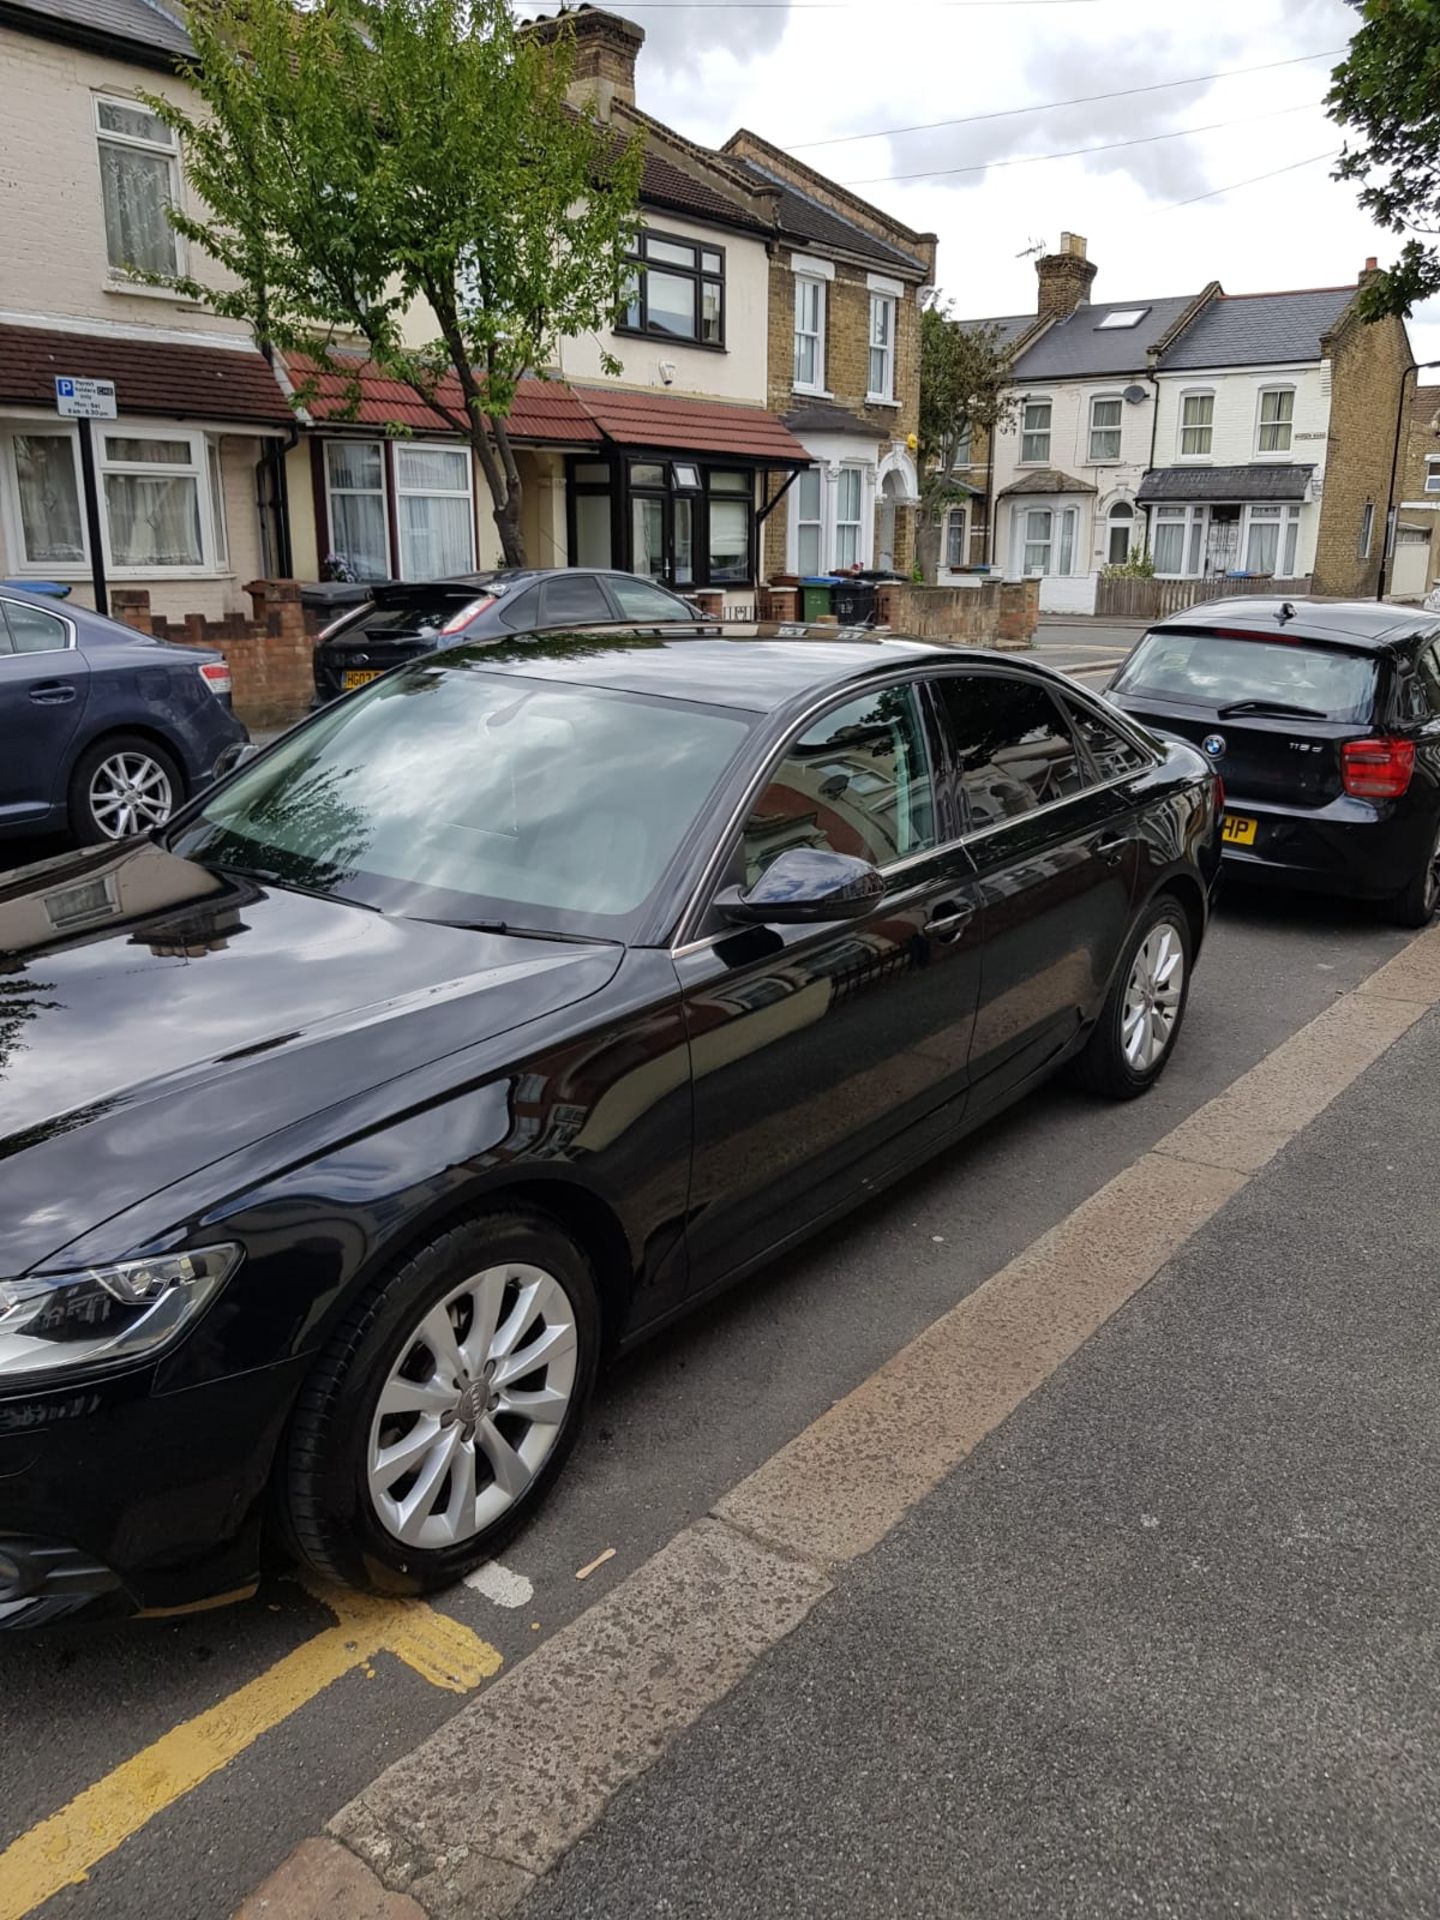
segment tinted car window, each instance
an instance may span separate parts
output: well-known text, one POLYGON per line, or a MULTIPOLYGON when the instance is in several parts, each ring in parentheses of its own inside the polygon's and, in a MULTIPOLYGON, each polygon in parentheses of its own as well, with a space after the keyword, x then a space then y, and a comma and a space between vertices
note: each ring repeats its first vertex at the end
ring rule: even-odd
POLYGON ((647 899, 748 731, 748 718, 666 700, 458 669, 418 667, 381 681, 337 705, 222 787, 172 843, 184 856, 264 881, 287 883, 414 917, 624 936, 630 918, 647 899))
POLYGON ((1417 662, 1419 681, 1424 690, 1430 713, 1440 715, 1440 643, 1432 642, 1422 647, 1417 662))
POLYGON ((1319 717, 1341 721, 1369 719, 1373 710, 1377 670, 1372 656, 1299 639, 1275 639, 1162 629, 1147 634, 1115 680, 1114 691, 1130 695, 1151 693, 1175 702, 1213 709, 1244 701, 1306 708, 1319 717))
MULTIPOLYGON (((499 616, 505 626, 512 629, 521 630, 541 624, 539 612, 540 593, 538 587, 531 587, 514 598, 502 601, 499 610, 499 616)), ((604 618, 609 619, 608 611, 604 618)))
POLYGON ((609 622, 613 616, 603 591, 596 579, 589 575, 562 575, 543 583, 540 594, 540 623, 545 626, 572 623, 579 625, 609 622))
POLYGON ((625 617, 643 621, 682 621, 696 618, 694 611, 675 597, 650 583, 629 576, 619 575, 608 578, 608 584, 625 617))
POLYGON ((68 630, 65 622, 52 614, 16 601, 0 601, 0 648, 18 653, 51 651, 65 648, 68 643, 68 630), (3 632, 7 628, 9 637, 8 646, 4 643, 3 632))
POLYGON ((1064 705, 1073 729, 1087 750, 1101 780, 1110 780, 1144 768, 1150 763, 1140 748, 1092 710, 1066 700, 1064 705))
POLYGON ((990 675, 946 675, 935 682, 956 758, 969 830, 978 830, 1080 792, 1087 782, 1072 735, 1054 699, 1038 684, 990 675))
POLYGON ((453 589, 427 589, 422 587, 406 594, 403 600, 377 603, 362 612, 359 618, 343 630, 347 638, 358 638, 361 634, 376 640, 425 633, 436 633, 474 600, 484 597, 484 588, 453 589))
POLYGON ((856 855, 881 868, 936 844, 932 781, 915 688, 894 686, 874 691, 827 714, 790 747, 755 803, 743 833, 745 883, 750 885, 779 853, 799 845, 856 855))

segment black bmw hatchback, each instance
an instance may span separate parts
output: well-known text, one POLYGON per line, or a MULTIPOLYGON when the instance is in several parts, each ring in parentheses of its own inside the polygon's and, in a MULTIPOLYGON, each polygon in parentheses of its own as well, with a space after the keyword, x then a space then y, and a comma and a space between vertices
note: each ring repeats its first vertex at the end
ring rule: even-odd
POLYGON ((599 1363, 949 1144, 1069 1060, 1093 1089, 1123 1099, 1151 1087, 1174 1049, 1219 859, 1218 783, 1199 753, 1155 738, 1046 670, 902 641, 696 630, 546 635, 435 654, 312 718, 144 839, 23 871, 0 894, 0 1620, 33 1624, 84 1608, 179 1608, 252 1587, 267 1533, 324 1576, 403 1593, 449 1582, 490 1552, 538 1503, 575 1441, 599 1363))
POLYGON ((1109 689, 1112 701, 1150 727, 1200 745, 1223 778, 1226 797, 1223 852, 1235 871, 1264 881, 1374 900, 1404 926, 1425 926, 1440 902, 1440 618, 1391 605, 1254 599, 1195 606, 1149 631, 1121 668, 1109 689))

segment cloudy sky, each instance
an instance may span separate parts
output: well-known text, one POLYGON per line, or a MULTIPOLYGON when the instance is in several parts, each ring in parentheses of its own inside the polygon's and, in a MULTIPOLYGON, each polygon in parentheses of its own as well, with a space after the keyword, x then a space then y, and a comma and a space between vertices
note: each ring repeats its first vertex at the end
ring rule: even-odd
MULTIPOLYGON (((606 0, 646 29, 639 73, 639 104, 695 139, 716 145, 743 123, 940 241, 940 283, 960 313, 975 316, 1024 311, 1034 306, 1033 248, 1055 248, 1061 228, 1084 234, 1099 269, 1094 298, 1126 299, 1192 292, 1216 277, 1230 293, 1351 282, 1369 254, 1392 259, 1398 241, 1373 229, 1356 207, 1353 189, 1328 178, 1342 137, 1320 108, 1330 69, 1356 23, 1346 0, 1167 0, 1146 9, 1129 0, 648 0, 606 0), (1048 158, 1082 147, 1085 157, 1048 158)), ((1440 359, 1440 302, 1411 322, 1417 359, 1440 359)))

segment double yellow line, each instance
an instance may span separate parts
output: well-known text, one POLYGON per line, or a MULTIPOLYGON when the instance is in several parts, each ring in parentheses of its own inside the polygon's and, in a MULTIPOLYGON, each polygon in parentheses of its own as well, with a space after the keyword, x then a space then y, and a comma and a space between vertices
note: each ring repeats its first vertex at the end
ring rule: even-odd
POLYGON ((344 1674, 367 1663, 379 1652, 391 1653, 433 1685, 458 1693, 468 1692, 500 1670, 502 1655, 467 1627, 419 1601, 381 1599, 327 1590, 320 1596, 337 1621, 208 1710, 174 1727, 0 1851, 0 1920, 20 1920, 65 1887, 85 1882, 92 1868, 156 1816, 223 1767, 344 1674))

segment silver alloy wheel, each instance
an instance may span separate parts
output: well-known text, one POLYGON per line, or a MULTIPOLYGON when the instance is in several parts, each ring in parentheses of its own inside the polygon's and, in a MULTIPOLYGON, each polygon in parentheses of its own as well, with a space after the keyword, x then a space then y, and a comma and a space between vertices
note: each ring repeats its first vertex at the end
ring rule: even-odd
POLYGON ((175 798, 170 775, 158 761, 142 751, 127 749, 108 756, 96 769, 89 783, 88 803, 97 827, 108 838, 118 840, 164 823, 174 810, 175 798))
POLYGON ((369 1440, 367 1476, 372 1508, 386 1531, 410 1547, 434 1550, 462 1544, 496 1521, 530 1486, 559 1437, 573 1394, 579 1357, 574 1308, 559 1281, 537 1266, 511 1262, 476 1273, 428 1311, 408 1337, 379 1394, 369 1440))
POLYGON ((1179 1016, 1184 983, 1185 956, 1179 932, 1167 921, 1162 921, 1151 930, 1135 956, 1126 990, 1122 1020, 1122 1045, 1127 1063, 1137 1074, 1151 1071, 1161 1059, 1172 1042, 1179 1016))

